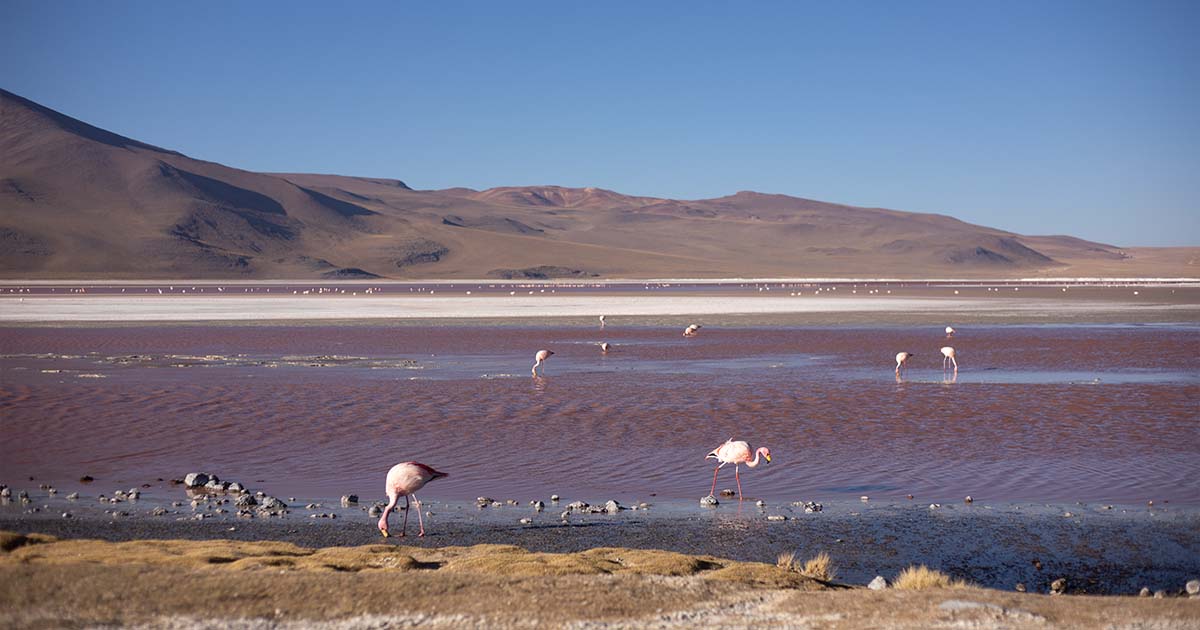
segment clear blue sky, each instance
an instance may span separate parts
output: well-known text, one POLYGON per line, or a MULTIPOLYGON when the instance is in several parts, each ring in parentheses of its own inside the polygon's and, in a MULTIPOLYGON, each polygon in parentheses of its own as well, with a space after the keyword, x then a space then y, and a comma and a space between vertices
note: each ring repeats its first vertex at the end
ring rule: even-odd
POLYGON ((283 2, 91 2, 4 0, 0 10, 0 86, 98 126, 198 157, 252 170, 319 172, 399 178, 418 188, 544 184, 605 187, 626 193, 679 198, 707 198, 750 189, 846 203, 949 214, 973 222, 1030 234, 1067 233, 1121 245, 1198 245, 1200 233, 1200 1, 1120 1, 712 3, 452 2, 305 3, 283 2))

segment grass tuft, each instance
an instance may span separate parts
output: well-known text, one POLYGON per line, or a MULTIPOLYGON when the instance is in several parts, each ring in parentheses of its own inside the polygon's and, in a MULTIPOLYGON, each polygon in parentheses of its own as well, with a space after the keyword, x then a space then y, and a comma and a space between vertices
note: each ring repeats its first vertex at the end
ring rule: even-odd
POLYGON ((966 588, 970 585, 963 581, 954 579, 938 570, 929 568, 924 565, 910 566, 899 573, 892 585, 894 589, 902 590, 922 590, 944 588, 966 588))
POLYGON ((800 572, 804 576, 819 580, 826 582, 832 581, 836 576, 836 570, 828 553, 822 552, 816 556, 806 561, 800 572))

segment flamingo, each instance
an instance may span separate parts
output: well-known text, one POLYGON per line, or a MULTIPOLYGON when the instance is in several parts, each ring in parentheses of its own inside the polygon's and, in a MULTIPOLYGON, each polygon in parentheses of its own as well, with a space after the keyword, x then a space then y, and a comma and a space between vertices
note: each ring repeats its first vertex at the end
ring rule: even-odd
POLYGON ((955 374, 957 371, 956 353, 954 348, 949 346, 940 348, 943 355, 943 369, 944 371, 948 369, 948 362, 953 364, 955 374))
POLYGON ((599 346, 603 354, 607 354, 611 348, 610 344, 606 342, 600 342, 599 346))
POLYGON ((771 460, 770 450, 763 446, 754 451, 754 456, 752 461, 750 445, 744 441, 734 441, 731 436, 727 442, 710 452, 704 459, 717 459, 720 463, 714 471, 713 485, 710 491, 710 496, 714 495, 717 476, 720 469, 728 463, 733 463, 735 467, 735 477, 738 486, 739 500, 742 500, 742 491, 740 483, 740 472, 738 466, 743 463, 752 469, 760 464, 760 454, 769 464, 771 460))
POLYGON ((683 336, 688 337, 696 336, 698 333, 698 331, 702 326, 698 324, 690 324, 684 331, 683 336))
POLYGON ((599 318, 600 323, 600 327, 602 330, 605 326, 605 315, 600 315, 599 318))
POLYGON ((945 329, 945 333, 947 338, 951 338, 956 333, 955 329, 949 326, 948 325, 945 329))
POLYGON ((384 537, 389 537, 388 520, 389 514, 396 506, 400 497, 404 496, 406 500, 405 516, 400 537, 405 536, 408 516, 410 509, 410 496, 417 509, 420 530, 418 536, 422 538, 425 534, 421 512, 421 505, 419 499, 415 496, 415 492, 425 486, 428 482, 448 475, 422 463, 411 461, 398 464, 392 467, 387 474, 385 485, 385 492, 390 499, 378 523, 378 528, 384 537))
POLYGON ((896 355, 896 375, 899 376, 903 367, 905 366, 908 360, 915 356, 915 353, 906 352, 901 352, 896 355))
MULTIPOLYGON (((551 356, 555 354, 554 352, 544 349, 536 352, 535 357, 535 361, 532 370, 534 376, 538 375, 537 369, 551 356)), ((544 375, 544 365, 542 369, 544 375)))

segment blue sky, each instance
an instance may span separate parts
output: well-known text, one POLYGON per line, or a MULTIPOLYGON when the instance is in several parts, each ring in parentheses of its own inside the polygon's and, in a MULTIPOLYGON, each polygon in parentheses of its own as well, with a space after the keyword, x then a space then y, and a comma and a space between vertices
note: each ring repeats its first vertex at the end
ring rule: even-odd
POLYGON ((1200 2, 1181 0, 1046 2, 527 3, 55 2, 4 0, 0 22, 0 86, 90 123, 186 154, 250 170, 319 172, 399 178, 418 188, 544 184, 604 187, 624 193, 702 199, 751 189, 861 205, 939 213, 1027 234, 1066 233, 1121 245, 1200 245, 1200 2))

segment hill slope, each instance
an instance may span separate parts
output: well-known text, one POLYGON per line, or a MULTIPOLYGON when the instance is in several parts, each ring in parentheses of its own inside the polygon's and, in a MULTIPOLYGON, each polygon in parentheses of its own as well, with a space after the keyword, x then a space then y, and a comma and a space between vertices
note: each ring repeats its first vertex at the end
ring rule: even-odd
POLYGON ((254 173, 199 160, 100 129, 0 89, 0 276, 13 277, 369 278, 453 278, 821 276, 1027 276, 1041 273, 1080 275, 1195 275, 1196 248, 1128 250, 1068 237, 1028 237, 963 222, 944 216, 849 206, 745 191, 723 198, 690 201, 628 196, 602 189, 539 186, 415 191, 399 180, 328 175, 254 173))

